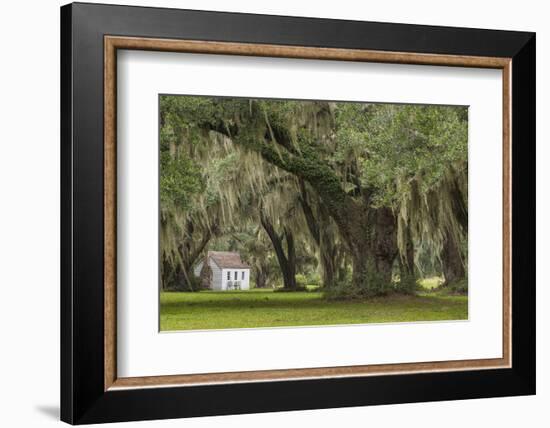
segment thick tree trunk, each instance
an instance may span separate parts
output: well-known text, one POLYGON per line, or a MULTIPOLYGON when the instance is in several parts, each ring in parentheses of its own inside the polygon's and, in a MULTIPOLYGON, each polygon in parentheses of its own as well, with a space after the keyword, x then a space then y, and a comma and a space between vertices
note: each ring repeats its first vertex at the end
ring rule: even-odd
POLYGON ((309 231, 319 250, 322 273, 322 283, 324 287, 329 288, 335 284, 336 272, 336 264, 337 248, 333 241, 333 237, 329 236, 327 232, 329 225, 330 217, 323 205, 317 201, 317 208, 315 213, 313 207, 310 203, 311 198, 306 189, 305 181, 300 180, 300 201, 309 231))
POLYGON ((348 243, 351 251, 353 273, 352 278, 352 285, 365 290, 367 294, 375 295, 386 293, 391 287, 393 262, 398 252, 396 230, 396 220, 391 210, 386 208, 374 209, 363 208, 369 215, 355 215, 361 221, 353 227, 355 231, 348 243))
POLYGON ((369 273, 367 257, 367 252, 366 247, 364 252, 360 251, 355 251, 352 255, 352 285, 357 288, 363 288, 368 289, 372 287, 372 282, 370 277, 369 279, 369 273))
POLYGON ((381 208, 376 210, 375 217, 374 242, 374 252, 376 263, 375 269, 381 282, 381 286, 385 288, 391 287, 392 283, 392 277, 393 263, 398 253, 397 240, 397 224, 396 219, 390 208, 381 208))
MULTIPOLYGON (((444 287, 465 279, 466 275, 465 265, 462 254, 460 242, 455 235, 448 232, 445 239, 441 255, 442 264, 445 281, 442 285, 444 287)), ((468 212, 464 196, 460 191, 458 184, 455 181, 452 193, 453 210, 456 214, 457 219, 463 233, 467 236, 468 230, 468 212)))
POLYGON ((170 288, 172 284, 174 271, 172 265, 169 263, 163 258, 163 259, 161 263, 161 288, 162 290, 166 290, 170 288))
POLYGON ((335 256, 333 253, 334 248, 328 248, 325 246, 320 249, 321 257, 322 278, 322 282, 324 287, 329 288, 334 286, 336 281, 336 263, 335 256))
POLYGON ((200 281, 194 282, 194 278, 193 267, 203 253, 208 243, 217 230, 217 222, 214 222, 211 229, 205 230, 198 241, 193 238, 196 233, 196 228, 192 221, 189 220, 186 225, 186 234, 183 240, 184 242, 180 245, 179 250, 182 262, 175 270, 175 281, 174 285, 177 290, 186 291, 194 291, 200 287, 200 281))
POLYGON ((285 230, 285 234, 284 234, 287 246, 286 269, 283 274, 284 278, 284 287, 290 289, 296 289, 297 286, 295 277, 296 275, 296 255, 295 250, 294 239, 293 235, 289 230, 285 230))
POLYGON ((340 251, 336 259, 336 281, 342 284, 346 282, 348 276, 349 260, 349 255, 344 254, 340 251))
POLYGON ((443 286, 447 286, 460 280, 464 279, 466 274, 465 270, 459 245, 454 238, 454 237, 448 234, 444 242, 441 257, 445 281, 443 286))
POLYGON ((296 281, 295 277, 296 269, 296 259, 293 236, 291 232, 287 230, 284 231, 282 236, 277 233, 273 225, 261 210, 260 215, 260 221, 263 227, 271 241, 277 258, 283 279, 283 286, 285 289, 294 290, 296 289, 296 281), (286 240, 287 251, 286 255, 283 246, 283 239, 286 240))
POLYGON ((400 282, 399 287, 400 291, 411 294, 415 293, 416 287, 416 277, 414 265, 414 248, 409 229, 406 232, 406 246, 404 255, 398 255, 400 274, 400 282))
POLYGON ((195 291, 196 286, 192 283, 193 279, 193 273, 192 269, 187 264, 181 265, 176 268, 175 275, 175 289, 179 291, 195 291))

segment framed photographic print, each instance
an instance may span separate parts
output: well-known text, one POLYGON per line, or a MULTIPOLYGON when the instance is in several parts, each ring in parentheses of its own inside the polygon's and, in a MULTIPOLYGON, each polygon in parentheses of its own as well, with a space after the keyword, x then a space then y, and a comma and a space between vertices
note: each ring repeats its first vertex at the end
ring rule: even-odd
POLYGON ((75 3, 61 8, 62 247, 61 354, 62 420, 75 424, 535 394, 535 35, 531 33, 75 3))

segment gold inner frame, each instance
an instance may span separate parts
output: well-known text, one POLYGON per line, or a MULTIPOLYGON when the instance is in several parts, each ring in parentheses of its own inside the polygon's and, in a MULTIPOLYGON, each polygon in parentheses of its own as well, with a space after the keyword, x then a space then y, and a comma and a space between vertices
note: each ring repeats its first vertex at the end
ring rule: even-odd
POLYGON ((512 169, 511 160, 511 59, 507 58, 392 52, 363 50, 221 42, 179 40, 110 36, 104 36, 104 387, 105 391, 112 389, 226 383, 319 378, 353 377, 374 375, 504 368, 511 367, 511 198, 512 169), (116 138, 117 120, 116 116, 117 60, 117 49, 272 57, 428 65, 469 67, 501 69, 503 85, 503 288, 503 349, 502 358, 351 366, 196 374, 117 378, 116 355, 116 224, 116 194, 117 184, 116 138))

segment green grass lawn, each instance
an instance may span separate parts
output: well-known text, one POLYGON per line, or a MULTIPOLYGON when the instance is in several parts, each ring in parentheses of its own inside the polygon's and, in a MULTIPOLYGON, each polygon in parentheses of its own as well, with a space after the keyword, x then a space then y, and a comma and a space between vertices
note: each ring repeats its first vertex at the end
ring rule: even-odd
POLYGON ((161 310, 160 331, 181 330, 267 327, 300 326, 393 322, 451 320, 463 320, 468 318, 467 296, 446 296, 433 293, 423 293, 417 296, 392 296, 361 301, 326 301, 320 292, 274 292, 270 290, 252 290, 248 291, 225 291, 221 292, 205 291, 192 293, 178 292, 162 292, 160 298, 161 310))

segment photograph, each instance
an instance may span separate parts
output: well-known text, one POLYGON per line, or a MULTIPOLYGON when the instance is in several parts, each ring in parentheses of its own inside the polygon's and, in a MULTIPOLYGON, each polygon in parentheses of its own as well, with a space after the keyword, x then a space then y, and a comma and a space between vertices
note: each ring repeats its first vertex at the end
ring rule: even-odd
POLYGON ((321 326, 381 323, 423 322, 468 320, 468 106, 254 98, 159 94, 159 331, 321 326))

